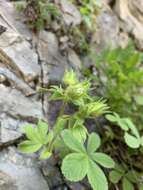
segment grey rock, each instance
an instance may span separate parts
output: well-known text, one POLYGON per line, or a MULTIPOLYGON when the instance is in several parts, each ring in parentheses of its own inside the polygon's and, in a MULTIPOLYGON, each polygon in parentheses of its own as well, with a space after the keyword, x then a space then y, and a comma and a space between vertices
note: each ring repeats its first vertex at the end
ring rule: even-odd
POLYGON ((124 31, 134 36, 135 42, 139 49, 143 50, 143 26, 142 28, 143 22, 143 1, 141 0, 131 1, 133 0, 125 0, 127 1, 121 0, 117 0, 115 6, 115 11, 118 16, 120 20, 120 25, 123 31, 124 31))
POLYGON ((6 20, 10 22, 13 27, 15 31, 22 35, 25 39, 30 40, 32 39, 32 32, 28 29, 27 25, 24 24, 25 18, 22 12, 20 12, 16 11, 16 7, 15 3, 12 3, 6 0, 0 0, 0 8, 1 14, 2 14, 8 19, 6 20))
POLYGON ((58 41, 56 35, 50 32, 42 31, 39 36, 38 51, 40 58, 41 62, 42 60, 41 68, 42 66, 43 76, 43 85, 47 87, 48 83, 55 83, 60 82, 64 73, 66 66, 66 62, 67 64, 65 57, 61 55, 61 54, 59 51, 58 41))
POLYGON ((81 17, 80 13, 79 12, 75 6, 69 1, 65 0, 56 0, 57 4, 61 5, 60 6, 59 8, 61 9, 61 12, 64 19, 64 22, 67 23, 65 24, 69 26, 71 25, 75 26, 80 24, 82 20, 81 17))
POLYGON ((30 118, 33 119, 42 118, 43 116, 42 112, 41 103, 37 101, 33 98, 31 97, 27 98, 21 93, 14 89, 6 88, 5 86, 1 85, 0 86, 0 105, 1 109, 0 110, 0 114, 2 113, 6 113, 14 117, 26 119, 26 118, 30 120, 30 118))
POLYGON ((9 175, 5 173, 0 170, 0 189, 3 190, 17 190, 17 187, 14 180, 12 176, 9 176, 9 175))
POLYGON ((118 18, 111 9, 107 6, 105 6, 102 10, 102 11, 97 18, 97 21, 95 37, 94 38, 96 42, 99 49, 101 49, 105 48, 110 45, 113 47, 116 47, 118 43, 118 36, 120 27, 119 26, 118 18))
POLYGON ((8 57, 12 60, 13 60, 13 65, 14 63, 22 73, 25 79, 25 81, 29 82, 33 80, 37 77, 39 76, 40 72, 40 68, 38 64, 38 59, 37 55, 31 48, 29 43, 25 41, 21 41, 20 43, 15 43, 11 45, 4 48, 1 47, 2 49, 8 57))
POLYGON ((42 175, 36 160, 34 156, 29 156, 27 157, 17 152, 18 151, 14 148, 10 148, 7 150, 1 151, 0 154, 0 189, 5 190, 49 190, 48 184, 46 182, 42 175), (11 185, 11 189, 8 189, 9 187, 11 185), (7 187, 8 187, 8 188, 4 188, 7 187))

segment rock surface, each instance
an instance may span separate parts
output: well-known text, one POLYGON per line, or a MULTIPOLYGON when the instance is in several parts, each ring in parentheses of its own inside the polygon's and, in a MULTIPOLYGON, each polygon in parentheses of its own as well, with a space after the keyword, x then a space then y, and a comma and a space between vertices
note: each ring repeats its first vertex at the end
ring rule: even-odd
MULTIPOLYGON (((44 30, 39 33, 39 36, 35 36, 32 32, 30 32, 24 22, 24 18, 21 12, 20 15, 15 9, 12 1, 4 0, 0 0, 0 25, 6 28, 6 31, 0 33, 0 190, 46 190, 50 189, 61 190, 68 190, 69 188, 73 190, 83 190, 87 188, 79 183, 75 184, 64 181, 59 169, 56 164, 44 162, 39 164, 37 159, 37 155, 27 156, 20 154, 14 146, 19 142, 23 136, 22 132, 22 128, 26 123, 34 124, 40 118, 45 120, 49 119, 49 122, 52 127, 59 110, 60 102, 50 103, 48 101, 48 95, 40 95, 36 93, 36 89, 40 87, 48 87, 49 85, 61 82, 65 69, 72 68, 79 74, 82 67, 81 59, 73 49, 68 36, 59 32, 60 28, 57 22, 52 22, 52 30, 44 30)), ((128 41, 128 35, 133 36, 139 49, 143 49, 143 1, 139 0, 134 1, 130 0, 116 0, 114 7, 112 1, 106 0, 103 8, 97 17, 96 28, 96 33, 93 38, 93 47, 97 52, 111 44, 113 48, 119 45, 124 47, 128 41)), ((75 26, 79 25, 81 23, 82 19, 80 14, 76 7, 67 0, 55 0, 55 2, 61 11, 66 27, 75 26)), ((93 65, 89 58, 86 58, 86 65, 93 65)))
POLYGON ((19 154, 15 148, 10 148, 6 150, 0 152, 0 189, 3 190, 49 190, 49 188, 41 173, 40 169, 37 163, 39 163, 32 157, 27 157, 20 154, 19 154))
POLYGON ((143 48, 143 13, 143 1, 141 0, 131 1, 133 0, 125 0, 127 1, 121 0, 117 0, 115 6, 115 10, 120 20, 120 25, 123 31, 124 31, 130 34, 134 37, 136 44, 138 47, 138 48, 142 50, 143 48))

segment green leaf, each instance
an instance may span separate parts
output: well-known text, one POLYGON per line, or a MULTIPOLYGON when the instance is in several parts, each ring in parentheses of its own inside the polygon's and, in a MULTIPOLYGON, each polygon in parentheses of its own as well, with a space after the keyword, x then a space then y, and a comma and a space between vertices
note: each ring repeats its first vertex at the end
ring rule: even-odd
POLYGON ((108 114, 106 115, 106 119, 112 122, 116 122, 117 120, 117 119, 114 115, 108 114))
POLYGON ((24 153, 33 153, 39 150, 42 146, 42 144, 40 144, 27 140, 25 141, 23 141, 23 142, 19 144, 19 150, 24 153))
POLYGON ((42 121, 43 120, 39 120, 38 124, 39 136, 40 134, 41 138, 45 138, 46 134, 47 136, 48 128, 48 124, 47 123, 42 121))
POLYGON ((70 149, 75 151, 78 152, 84 152, 85 154, 86 151, 83 145, 84 144, 82 144, 76 139, 75 138, 71 133, 71 131, 67 129, 65 129, 62 133, 62 135, 64 142, 70 149))
POLYGON ((92 159, 96 162, 104 167, 109 168, 114 168, 115 164, 115 163, 112 159, 112 158, 107 155, 103 153, 93 153, 92 155, 92 159))
POLYGON ((52 141, 54 137, 53 131, 50 131, 46 137, 46 141, 45 142, 46 144, 52 141))
POLYGON ((89 160, 88 168, 88 172, 87 174, 89 182, 91 185, 93 189, 94 190, 108 190, 108 183, 106 178, 103 172, 98 166, 98 165, 91 160, 89 160))
POLYGON ((136 103, 139 105, 143 105, 143 96, 136 95, 138 96, 135 96, 136 103))
POLYGON ((77 80, 76 73, 72 70, 68 71, 65 72, 63 80, 65 84, 69 85, 73 85, 77 83, 78 83, 78 78, 77 80))
POLYGON ((89 136, 88 140, 87 149, 88 153, 94 153, 99 147, 101 143, 101 141, 99 135, 95 133, 91 133, 89 136))
POLYGON ((126 132, 124 137, 125 139, 126 144, 130 147, 135 149, 138 148, 139 148, 140 144, 140 139, 138 139, 135 137, 131 135, 126 132))
POLYGON ((63 115, 63 117, 59 117, 56 122, 54 129, 54 132, 57 134, 59 134, 64 128, 67 122, 67 117, 66 119, 63 115))
POLYGON ((127 173, 126 173, 125 177, 133 183, 137 183, 138 181, 139 175, 136 171, 132 170, 130 171, 127 173))
POLYGON ((142 147, 143 145, 143 135, 140 140, 140 143, 142 147))
POLYGON ((38 142, 37 143, 39 142, 39 138, 38 140, 36 133, 36 129, 35 131, 36 128, 30 125, 26 125, 23 129, 23 131, 26 135, 28 139, 34 142, 38 142))
POLYGON ((132 133, 138 138, 140 138, 139 132, 138 131, 136 127, 131 120, 127 118, 125 121, 128 125, 129 129, 131 129, 132 133))
POLYGON ((72 181, 79 181, 81 180, 86 176, 88 168, 88 159, 86 155, 81 153, 74 153, 67 155, 64 159, 62 163, 62 169, 61 167, 63 175, 69 180, 72 181))
POLYGON ((123 190, 134 190, 134 187, 132 183, 125 177, 124 177, 122 181, 123 190))
POLYGON ((109 177, 111 182, 115 184, 119 182, 123 175, 123 174, 117 171, 114 170, 110 172, 109 177))
POLYGON ((40 159, 42 160, 47 159, 53 154, 50 152, 49 151, 47 148, 44 148, 40 155, 40 159))
POLYGON ((83 144, 85 142, 87 135, 87 129, 83 126, 80 126, 72 128, 70 130, 72 134, 79 142, 83 144))
POLYGON ((140 185, 139 186, 139 190, 143 190, 143 184, 142 184, 140 185))

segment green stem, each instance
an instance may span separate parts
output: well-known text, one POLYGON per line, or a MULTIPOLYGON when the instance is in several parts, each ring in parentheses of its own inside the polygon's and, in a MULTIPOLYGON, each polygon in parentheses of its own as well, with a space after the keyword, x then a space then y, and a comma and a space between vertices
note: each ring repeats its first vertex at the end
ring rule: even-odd
MULTIPOLYGON (((60 117, 64 114, 67 103, 68 102, 63 101, 60 112, 59 113, 58 119, 60 117)), ((52 150, 53 149, 53 145, 57 137, 60 133, 57 133, 49 145, 50 150, 52 150)))

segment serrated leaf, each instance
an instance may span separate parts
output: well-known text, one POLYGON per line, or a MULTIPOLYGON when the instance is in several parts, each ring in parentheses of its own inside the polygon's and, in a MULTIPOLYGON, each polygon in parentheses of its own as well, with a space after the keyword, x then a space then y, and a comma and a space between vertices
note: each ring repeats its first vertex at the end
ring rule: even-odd
POLYGON ((45 139, 46 134, 47 136, 48 128, 48 124, 47 123, 42 121, 43 120, 39 120, 37 127, 38 125, 38 131, 41 138, 41 140, 42 138, 44 142, 45 139))
POLYGON ((116 162, 115 166, 115 170, 120 173, 125 174, 126 170, 125 169, 123 166, 124 165, 118 164, 116 162))
POLYGON ((35 127, 34 127, 31 125, 26 125, 25 127, 24 125, 23 131, 26 135, 26 137, 30 140, 34 142, 37 142, 38 144, 39 140, 36 135, 36 132, 35 127))
POLYGON ((71 131, 67 129, 65 129, 62 133, 62 135, 64 142, 70 149, 75 151, 78 152, 84 152, 85 154, 86 151, 83 145, 84 144, 82 144, 76 139, 75 138, 71 133, 71 131))
POLYGON ((113 168, 115 165, 115 163, 112 159, 112 158, 107 155, 103 153, 100 153, 96 152, 98 153, 93 153, 92 155, 92 159, 99 164, 104 167, 109 168, 113 168))
POLYGON ((35 143, 31 141, 27 140, 19 144, 19 150, 24 153, 33 153, 39 150, 42 146, 42 144, 35 143))
POLYGON ((108 190, 108 183, 106 178, 103 172, 98 166, 98 165, 91 160, 89 160, 88 167, 88 172, 87 174, 89 182, 91 185, 93 189, 94 190, 108 190))
POLYGON ((125 177, 133 183, 137 183, 138 182, 138 178, 139 176, 137 172, 133 170, 129 171, 128 173, 126 173, 125 177))
POLYGON ((77 126, 79 127, 75 127, 71 129, 70 130, 72 134, 79 142, 83 144, 85 142, 87 135, 87 131, 85 127, 83 126, 77 126))
POLYGON ((134 186, 133 185, 125 176, 122 181, 122 184, 123 190, 134 190, 134 186))
POLYGON ((119 182, 123 175, 123 174, 117 171, 114 170, 110 172, 109 177, 111 182, 115 184, 119 182))
POLYGON ((41 161, 42 160, 47 159, 53 154, 50 152, 49 151, 47 148, 44 148, 41 153, 40 156, 41 161))
POLYGON ((140 139, 138 139, 135 137, 127 133, 125 133, 125 136, 124 136, 126 144, 130 147, 135 149, 138 148, 139 148, 140 144, 140 139))
POLYGON ((88 153, 94 153, 99 147, 101 143, 101 141, 99 135, 95 133, 91 133, 89 136, 88 140, 87 149, 88 153))
POLYGON ((81 153, 73 153, 68 155, 64 158, 64 159, 62 163, 62 172, 63 174, 68 180, 73 181, 79 181, 81 180, 86 176, 88 168, 88 159, 86 155, 81 153))

